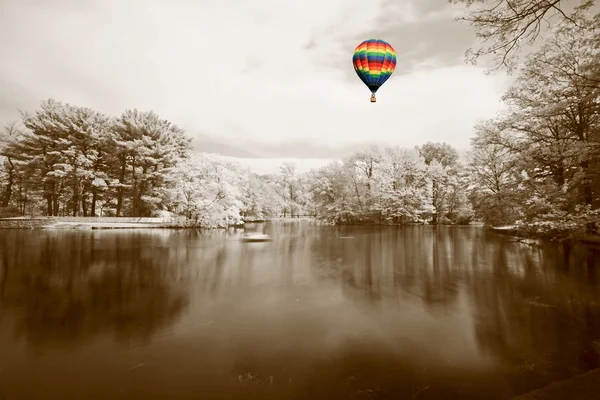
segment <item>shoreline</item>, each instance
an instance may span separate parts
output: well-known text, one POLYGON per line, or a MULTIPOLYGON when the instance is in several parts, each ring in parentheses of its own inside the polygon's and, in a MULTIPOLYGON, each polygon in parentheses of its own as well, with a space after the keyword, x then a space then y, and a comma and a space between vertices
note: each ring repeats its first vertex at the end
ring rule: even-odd
MULTIPOLYGON (((295 222, 304 221, 319 221, 314 218, 287 218, 279 217, 264 219, 248 220, 241 224, 218 227, 208 227, 184 223, 185 219, 152 217, 10 217, 8 218, 0 218, 0 230, 25 229, 70 230, 96 230, 119 229, 241 229, 247 224, 257 224, 273 221, 295 222)), ((477 221, 467 224, 441 224, 435 225, 419 223, 389 224, 368 224, 364 223, 342 224, 331 224, 335 226, 357 226, 388 227, 409 226, 480 227, 488 231, 502 235, 520 238, 541 239, 572 242, 595 246, 600 246, 600 236, 586 235, 580 238, 565 238, 532 233, 513 225, 503 226, 485 226, 477 221)))
MULTIPOLYGON (((161 218, 111 217, 16 217, 12 218, 0 218, 0 230, 7 229, 36 229, 59 230, 80 230, 121 229, 212 229, 209 227, 204 227, 196 225, 182 223, 181 220, 170 220, 161 218)), ((231 225, 220 229, 235 228, 240 228, 244 225, 231 225)))
POLYGON ((231 224, 227 226, 218 226, 216 227, 204 226, 186 222, 185 218, 135 217, 53 217, 40 216, 42 217, 16 217, 0 218, 0 230, 11 229, 42 229, 63 230, 67 229, 76 230, 122 229, 231 229, 229 228, 239 229, 244 228, 248 224, 259 224, 271 221, 290 221, 294 222, 299 221, 310 220, 305 218, 271 218, 249 219, 240 224, 231 224))
POLYGON ((483 227, 482 223, 456 224, 434 224, 415 222, 408 222, 406 223, 385 224, 383 223, 341 223, 331 224, 334 226, 359 226, 370 227, 368 226, 377 227, 393 227, 416 226, 420 226, 443 227, 483 227))
POLYGON ((486 230, 502 235, 510 236, 519 238, 538 239, 545 239, 555 241, 563 241, 579 243, 595 246, 600 246, 600 236, 588 235, 584 235, 583 237, 575 238, 569 238, 557 236, 553 236, 531 233, 512 225, 508 226, 485 227, 486 230))

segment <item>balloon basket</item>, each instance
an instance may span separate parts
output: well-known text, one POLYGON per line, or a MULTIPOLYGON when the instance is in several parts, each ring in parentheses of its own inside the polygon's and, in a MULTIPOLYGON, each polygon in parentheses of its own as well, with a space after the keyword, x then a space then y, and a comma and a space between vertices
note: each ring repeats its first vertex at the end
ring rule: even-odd
POLYGON ((376 102, 376 98, 375 95, 372 95, 370 99, 370 102, 374 103, 376 102))

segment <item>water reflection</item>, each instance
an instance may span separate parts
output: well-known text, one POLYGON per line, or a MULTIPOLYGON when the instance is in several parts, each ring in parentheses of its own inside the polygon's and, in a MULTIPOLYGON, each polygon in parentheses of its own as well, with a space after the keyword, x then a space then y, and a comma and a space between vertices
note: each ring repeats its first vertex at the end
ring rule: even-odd
POLYGON ((73 345, 107 331, 112 332, 117 340, 125 341, 134 338, 146 340, 157 330, 170 324, 185 307, 187 301, 184 288, 178 283, 184 269, 171 268, 170 264, 177 262, 177 258, 164 243, 165 238, 140 234, 115 235, 98 233, 64 233, 48 231, 9 231, 0 233, 0 247, 2 251, 2 270, 0 288, 0 298, 3 319, 11 317, 16 337, 23 337, 33 346, 39 349, 59 343, 73 345))
POLYGON ((270 243, 240 243, 240 231, 99 231, 90 232, 0 231, 0 348, 9 349, 0 364, 0 388, 11 398, 72 398, 76 392, 80 398, 261 398, 276 399, 335 398, 505 399, 551 382, 600 366, 600 284, 597 271, 600 261, 599 251, 581 246, 521 243, 471 227, 333 227, 303 222, 257 224, 246 228, 274 236, 270 243), (51 356, 32 358, 27 348, 50 351, 51 356), (77 383, 65 376, 80 371, 77 383))

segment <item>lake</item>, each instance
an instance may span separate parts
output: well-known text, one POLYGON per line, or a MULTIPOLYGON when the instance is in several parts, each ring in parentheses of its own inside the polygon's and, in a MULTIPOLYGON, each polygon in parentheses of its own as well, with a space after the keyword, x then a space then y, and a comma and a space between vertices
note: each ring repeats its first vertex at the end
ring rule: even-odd
POLYGON ((242 231, 148 230, 0 230, 0 399, 462 399, 505 399, 600 366, 600 250, 579 246, 567 247, 550 243, 524 243, 474 227, 336 227, 304 221, 249 225, 247 229, 271 234, 275 241, 264 243, 241 243, 242 231))

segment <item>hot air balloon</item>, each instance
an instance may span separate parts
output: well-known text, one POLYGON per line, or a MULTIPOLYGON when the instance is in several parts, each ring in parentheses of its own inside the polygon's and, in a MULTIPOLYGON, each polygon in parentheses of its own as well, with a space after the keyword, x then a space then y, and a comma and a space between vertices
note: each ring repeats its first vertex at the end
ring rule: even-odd
POLYGON ((353 63, 355 71, 363 83, 368 87, 371 92, 371 102, 376 102, 375 92, 387 81, 394 71, 396 64, 396 52, 390 44, 382 40, 374 39, 370 39, 363 42, 356 47, 353 57, 353 63))

